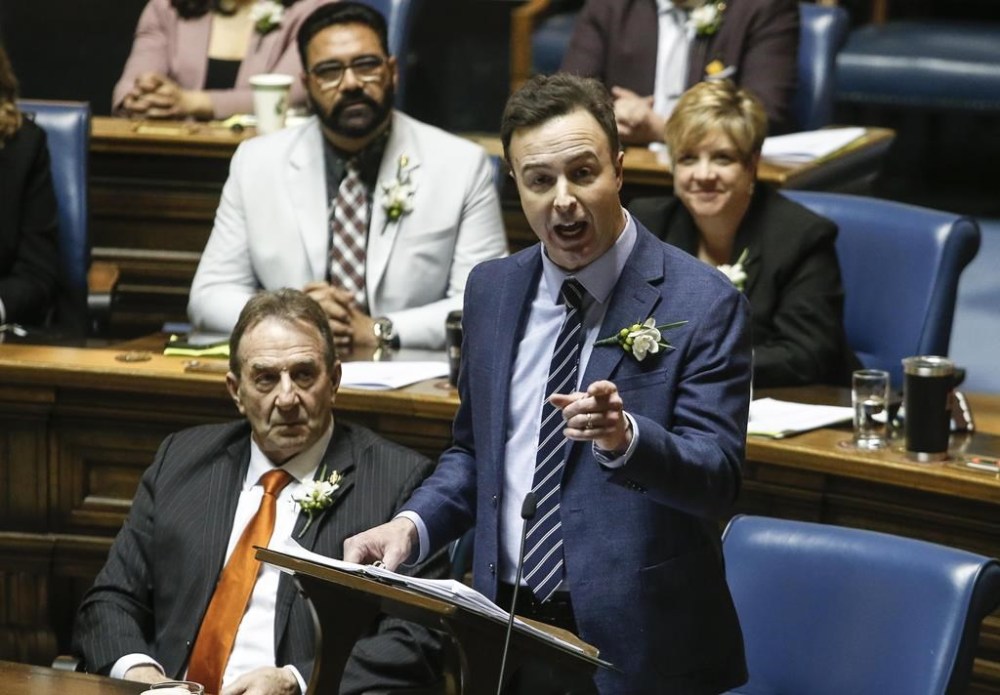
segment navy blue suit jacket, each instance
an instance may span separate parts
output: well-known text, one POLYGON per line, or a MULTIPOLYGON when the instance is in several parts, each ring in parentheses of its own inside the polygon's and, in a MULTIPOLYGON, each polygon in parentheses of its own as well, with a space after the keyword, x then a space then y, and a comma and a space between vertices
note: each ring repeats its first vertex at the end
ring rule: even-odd
MULTIPOLYGON (((618 347, 594 347, 581 384, 608 378, 616 384, 640 434, 636 450, 625 468, 613 472, 596 463, 590 443, 570 443, 561 492, 566 576, 581 637, 596 646, 622 673, 602 669, 595 678, 601 693, 719 692, 746 680, 742 637, 723 571, 717 520, 728 513, 740 487, 749 396, 750 348, 747 301, 722 274, 658 240, 640 225, 636 245, 610 298, 600 337, 653 315, 659 324, 684 320, 689 323, 664 335, 675 348, 638 362, 618 347)), ((432 549, 441 545, 475 523, 474 587, 491 598, 497 594, 498 529, 511 375, 521 334, 542 269, 539 244, 508 258, 480 264, 470 276, 465 298, 463 360, 459 386, 461 404, 454 424, 454 445, 442 457, 435 472, 403 507, 418 513, 427 525, 432 549)))

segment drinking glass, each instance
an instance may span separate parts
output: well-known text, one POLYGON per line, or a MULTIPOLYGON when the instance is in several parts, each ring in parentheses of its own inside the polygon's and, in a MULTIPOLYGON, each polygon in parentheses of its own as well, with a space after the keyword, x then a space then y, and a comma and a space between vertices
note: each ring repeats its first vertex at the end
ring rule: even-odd
POLYGON ((861 449, 879 449, 887 446, 890 377, 888 372, 883 370, 865 369, 852 372, 852 402, 854 410, 854 444, 861 449))

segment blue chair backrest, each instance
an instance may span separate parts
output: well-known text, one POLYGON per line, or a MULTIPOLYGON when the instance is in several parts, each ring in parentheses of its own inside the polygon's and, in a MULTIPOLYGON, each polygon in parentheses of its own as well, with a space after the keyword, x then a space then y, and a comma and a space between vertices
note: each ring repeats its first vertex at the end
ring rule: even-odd
POLYGON ((738 516, 731 521, 722 538, 727 577, 744 635, 750 681, 733 693, 808 693, 812 695, 885 695, 892 693, 935 695, 966 692, 981 621, 1000 604, 1000 565, 995 559, 931 543, 871 531, 762 517, 738 516))
POLYGON ((72 327, 77 333, 86 328, 87 273, 90 265, 90 247, 88 229, 88 162, 90 127, 90 106, 84 102, 64 102, 33 100, 19 100, 19 108, 30 117, 45 131, 51 159, 51 171, 58 208, 59 232, 59 249, 61 265, 61 286, 56 313, 56 321, 64 327, 72 327))
POLYGON ((396 93, 396 105, 404 105, 405 85, 405 73, 409 58, 409 47, 415 7, 420 0, 357 0, 378 11, 385 17, 388 28, 388 40, 390 53, 396 57, 401 77, 396 93))
POLYGON ((805 2, 799 4, 800 14, 800 40, 798 54, 798 83, 792 107, 793 115, 798 130, 812 130, 828 125, 832 122, 835 92, 835 76, 836 56, 846 39, 849 31, 849 15, 843 7, 836 6, 828 7, 805 2))
POLYGON ((902 357, 923 354, 948 355, 959 278, 964 268, 976 255, 980 242, 979 226, 974 220, 954 214, 889 201, 842 194, 795 191, 784 191, 786 196, 836 223, 839 230, 836 244, 845 290, 844 322, 849 344, 865 367, 889 370, 895 389, 902 388, 902 357))

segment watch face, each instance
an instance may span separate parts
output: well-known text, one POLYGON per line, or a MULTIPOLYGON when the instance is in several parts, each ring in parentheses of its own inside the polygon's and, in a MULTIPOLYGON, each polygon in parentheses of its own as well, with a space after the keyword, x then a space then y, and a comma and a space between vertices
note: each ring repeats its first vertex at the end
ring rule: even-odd
POLYGON ((393 324, 389 319, 383 317, 375 319, 373 330, 376 337, 382 342, 388 342, 392 340, 393 336, 393 324))

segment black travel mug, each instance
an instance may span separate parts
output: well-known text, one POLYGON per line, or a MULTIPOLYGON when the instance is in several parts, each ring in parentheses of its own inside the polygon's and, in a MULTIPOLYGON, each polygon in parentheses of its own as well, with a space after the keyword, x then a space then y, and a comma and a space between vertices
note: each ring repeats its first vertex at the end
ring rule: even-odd
POLYGON ((955 365, 950 359, 938 356, 916 356, 903 359, 904 375, 905 441, 907 456, 913 460, 924 462, 947 459, 950 429, 950 394, 955 385, 955 365))

